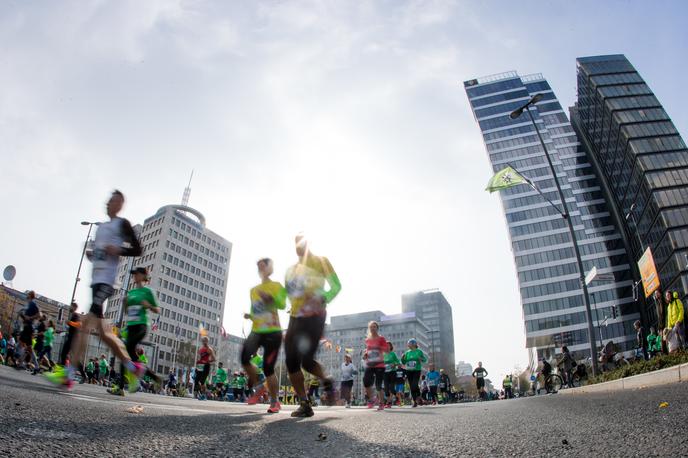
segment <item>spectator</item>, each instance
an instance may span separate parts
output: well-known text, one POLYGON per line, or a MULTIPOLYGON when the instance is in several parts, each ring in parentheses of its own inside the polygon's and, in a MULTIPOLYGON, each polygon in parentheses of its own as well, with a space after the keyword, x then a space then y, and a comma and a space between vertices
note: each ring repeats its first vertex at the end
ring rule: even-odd
POLYGON ((650 357, 654 357, 662 353, 662 340, 661 336, 657 334, 655 327, 650 327, 650 333, 647 337, 647 346, 650 357))
MULTIPOLYGON (((642 351, 643 357, 644 360, 648 360, 647 339, 644 328, 643 328, 639 319, 634 322, 634 328, 636 331, 636 351, 642 351)), ((636 358, 638 355, 636 352, 636 358)))
POLYGON ((575 361, 568 350, 567 346, 562 346, 562 355, 560 364, 562 367, 562 371, 564 376, 564 380, 568 387, 571 388, 573 387, 573 370, 577 365, 575 361))
POLYGON ((678 292, 674 291, 669 291, 667 290, 665 294, 665 299, 667 307, 667 314, 666 328, 671 332, 675 333, 678 341, 678 349, 683 348, 685 343, 684 326, 684 309, 683 304, 679 298, 678 292))

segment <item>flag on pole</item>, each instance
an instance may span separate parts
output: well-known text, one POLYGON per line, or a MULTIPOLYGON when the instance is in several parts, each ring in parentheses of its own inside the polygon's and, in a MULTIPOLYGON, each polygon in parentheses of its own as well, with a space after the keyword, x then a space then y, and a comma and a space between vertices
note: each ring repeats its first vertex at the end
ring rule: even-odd
POLYGON ((498 172, 489 180, 486 190, 492 193, 493 192, 497 191, 521 184, 528 184, 528 180, 521 175, 510 166, 508 166, 498 172))
POLYGON ((152 324, 151 329, 152 332, 157 331, 159 326, 160 317, 159 314, 155 321, 154 319, 152 324))
POLYGON ((201 337, 205 337, 208 335, 208 331, 204 328, 203 323, 199 323, 199 335, 200 333, 201 337))

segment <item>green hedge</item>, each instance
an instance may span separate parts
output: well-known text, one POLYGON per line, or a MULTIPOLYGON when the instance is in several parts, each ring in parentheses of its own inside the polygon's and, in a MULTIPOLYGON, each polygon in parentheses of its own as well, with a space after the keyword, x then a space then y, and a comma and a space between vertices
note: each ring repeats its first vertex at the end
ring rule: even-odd
POLYGON ((664 355, 653 358, 648 361, 638 361, 626 366, 615 369, 590 378, 589 384, 593 384, 598 383, 615 380, 654 371, 681 364, 688 363, 688 351, 680 351, 670 355, 664 355))

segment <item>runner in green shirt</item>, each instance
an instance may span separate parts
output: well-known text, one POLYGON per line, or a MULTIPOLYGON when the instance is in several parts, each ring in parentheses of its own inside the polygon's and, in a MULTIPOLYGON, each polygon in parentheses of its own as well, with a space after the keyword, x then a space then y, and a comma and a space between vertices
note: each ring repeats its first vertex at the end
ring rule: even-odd
POLYGON ((418 402, 420 399, 420 390, 418 385, 420 378, 422 366, 422 363, 427 362, 427 357, 422 350, 419 349, 416 339, 410 339, 407 344, 408 350, 402 355, 401 362, 406 365, 406 372, 413 400, 413 407, 417 407, 418 402))
POLYGON ((48 367, 52 370, 54 363, 52 362, 51 355, 54 338, 54 324, 52 320, 49 320, 48 323, 47 328, 44 332, 43 337, 44 342, 43 344, 43 348, 38 357, 38 361, 39 367, 44 360, 48 367))
POLYGON ((391 408, 393 400, 396 395, 395 388, 396 370, 401 364, 401 363, 397 355, 394 351, 394 347, 391 341, 387 341, 388 351, 384 354, 383 361, 385 365, 384 382, 384 388, 386 400, 386 408, 391 408))
POLYGON ((218 366, 215 375, 215 383, 218 394, 221 400, 224 398, 226 392, 225 387, 227 380, 227 371, 223 367, 223 363, 219 361, 218 366))

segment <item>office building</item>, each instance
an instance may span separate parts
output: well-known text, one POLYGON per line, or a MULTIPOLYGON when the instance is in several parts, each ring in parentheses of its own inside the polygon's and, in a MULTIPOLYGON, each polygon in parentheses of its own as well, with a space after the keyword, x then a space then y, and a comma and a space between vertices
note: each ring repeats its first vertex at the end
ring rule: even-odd
POLYGON ((471 376, 473 371, 473 368, 471 364, 463 361, 459 361, 456 365, 456 376, 458 377, 467 376, 471 376))
MULTIPOLYGON (((597 177, 552 89, 541 74, 522 76, 514 71, 466 81, 464 85, 475 118, 480 128, 493 173, 510 165, 532 181, 553 204, 561 204, 546 157, 529 116, 511 119, 509 114, 526 103, 534 94, 542 94, 542 99, 531 110, 551 157, 569 209, 586 273, 595 266, 599 272, 613 274, 614 281, 593 283, 589 288, 596 341, 600 344, 612 340, 623 350, 633 349, 635 336, 632 324, 638 317, 633 299, 630 266, 621 235, 611 216, 597 177), (620 316, 613 318, 612 306, 619 306, 620 316)), ((577 264, 567 223, 556 210, 528 185, 519 185, 499 192, 504 211, 518 278, 526 338, 531 364, 541 357, 552 357, 565 344, 577 358, 590 357, 587 320, 577 264)))
POLYGON ((179 347, 173 343, 190 342, 197 345, 201 326, 207 331, 211 346, 218 346, 227 289, 227 278, 232 246, 230 242, 206 227, 205 218, 199 211, 184 205, 167 205, 145 220, 139 231, 144 254, 137 258, 122 258, 118 270, 118 281, 122 286, 108 302, 106 316, 115 323, 119 322, 121 303, 129 283, 129 270, 133 267, 144 266, 150 272, 150 284, 157 294, 163 312, 155 320, 147 340, 155 342, 158 348, 158 357, 153 360, 157 372, 167 373, 175 361, 174 351, 179 347))
MULTIPOLYGON (((616 223, 620 227, 633 262, 635 281, 640 278, 635 264, 647 248, 651 249, 659 276, 661 288, 677 290, 684 299, 688 290, 688 150, 684 141, 654 93, 624 55, 608 55, 577 58, 577 102, 571 109, 572 122, 603 183, 603 188, 616 223)), ((648 324, 656 324, 658 320, 657 310, 653 301, 647 300, 643 308, 644 316, 648 324)), ((641 287, 638 296, 642 302, 644 295, 641 287)))
POLYGON ((230 334, 220 336, 219 344, 217 348, 216 355, 219 362, 223 362, 224 367, 229 371, 236 371, 241 370, 241 360, 240 362, 241 353, 245 339, 241 337, 230 334))
POLYGON ((429 355, 438 370, 442 368, 449 370, 455 366, 453 322, 452 308, 440 290, 427 290, 402 295, 402 312, 407 313, 412 312, 430 328, 430 342, 429 355))

